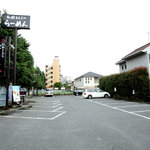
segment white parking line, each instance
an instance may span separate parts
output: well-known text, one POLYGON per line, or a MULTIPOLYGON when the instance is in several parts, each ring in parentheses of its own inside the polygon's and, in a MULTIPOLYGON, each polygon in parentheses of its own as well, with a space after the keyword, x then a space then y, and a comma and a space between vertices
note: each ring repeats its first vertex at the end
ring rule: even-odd
MULTIPOLYGON (((130 103, 134 103, 132 102, 109 102, 104 104, 109 104, 113 105, 114 104, 122 104, 123 103, 127 104, 130 103)), ((118 107, 119 107, 119 106, 118 105, 118 107)))
POLYGON ((54 106, 51 107, 53 108, 57 107, 63 104, 58 104, 54 106))
POLYGON ((57 112, 65 107, 61 107, 59 108, 54 110, 51 112, 56 112, 57 110, 57 112))
POLYGON ((0 118, 7 118, 20 119, 26 119, 39 120, 53 120, 53 118, 49 118, 37 117, 27 117, 13 116, 0 116, 0 118))
POLYGON ((60 102, 55 102, 51 104, 54 104, 52 105, 60 104, 60 102))
POLYGON ((139 111, 131 111, 134 113, 146 112, 150 112, 150 110, 143 110, 139 111))
POLYGON ((34 112, 54 112, 52 111, 39 110, 35 110, 29 109, 31 110, 16 110, 19 111, 23 111, 28 112, 26 111, 31 112, 29 111, 34 112))
POLYGON ((144 115, 136 114, 137 113, 127 111, 116 107, 110 106, 106 104, 101 103, 92 101, 93 100, 87 100, 87 101, 100 105, 110 108, 111 108, 115 110, 116 110, 130 114, 140 117, 146 119, 150 120, 150 117, 142 116, 144 115))
POLYGON ((52 111, 48 111, 34 110, 22 110, 25 111, 30 111, 43 112, 59 112, 59 114, 51 118, 47 117, 48 118, 42 117, 28 117, 14 116, 0 116, 0 118, 7 118, 20 119, 27 119, 40 120, 53 120, 61 116, 67 112, 65 111, 58 111, 64 107, 61 107, 52 111))
POLYGON ((66 113, 66 111, 63 111, 63 112, 59 114, 52 118, 50 119, 53 120, 57 118, 66 113))
POLYGON ((135 107, 148 106, 150 106, 150 105, 146 104, 145 105, 143 104, 139 105, 129 105, 123 106, 119 106, 117 107, 121 108, 134 107, 135 107))
POLYGON ((33 107, 51 107, 52 108, 54 106, 45 105, 41 105, 43 106, 39 105, 40 106, 33 105, 33 107))
POLYGON ((57 100, 53 101, 53 103, 58 102, 60 102, 60 100, 57 100))

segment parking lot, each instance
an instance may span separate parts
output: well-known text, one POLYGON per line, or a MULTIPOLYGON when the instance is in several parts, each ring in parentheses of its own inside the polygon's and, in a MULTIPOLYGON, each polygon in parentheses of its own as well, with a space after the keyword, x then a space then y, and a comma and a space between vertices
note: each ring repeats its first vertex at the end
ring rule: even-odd
POLYGON ((150 144, 150 106, 149 104, 126 101, 122 100, 116 100, 108 98, 85 99, 81 96, 57 96, 53 97, 35 97, 31 100, 36 102, 29 104, 33 106, 26 110, 18 110, 14 113, 8 115, 4 115, 0 116, 0 150, 27 150, 35 150, 39 149, 46 150, 110 150, 149 150, 150 144))
MULTIPOLYGON (((87 101, 100 105, 110 108, 114 109, 115 110, 122 111, 122 112, 137 116, 142 118, 150 120, 150 104, 143 103, 133 102, 121 100, 108 99, 98 98, 100 99, 96 99, 88 100, 87 98, 87 101)), ((80 97, 81 99, 83 98, 81 97, 80 97)))
POLYGON ((55 100, 52 96, 51 100, 48 100, 51 98, 46 98, 42 97, 38 98, 37 96, 35 104, 34 102, 33 104, 32 102, 32 108, 31 108, 27 110, 17 110, 16 113, 6 116, 0 116, 1 118, 3 117, 7 118, 22 119, 29 119, 46 120, 53 120, 57 118, 66 113, 67 112, 62 109, 64 108, 61 102, 58 98, 56 99, 55 100))
MULTIPOLYGON (((31 108, 27 110, 16 110, 18 111, 14 114, 7 116, 0 116, 1 118, 5 117, 6 118, 13 118, 32 119, 39 119, 52 120, 56 119, 61 116, 65 114, 66 112, 64 109, 64 107, 59 97, 55 98, 51 97, 47 98, 39 97, 41 98, 36 98, 36 103, 32 103, 32 108, 31 108), (51 99, 50 101, 48 100, 51 99), (21 113, 22 112, 24 113, 21 113)), ((136 116, 142 118, 149 120, 150 120, 150 104, 136 102, 132 102, 123 100, 118 100, 107 98, 101 98, 85 99, 81 96, 76 96, 76 98, 80 100, 84 100, 94 104, 103 106, 109 108, 136 116)), ((61 98, 62 100, 62 97, 61 98)))

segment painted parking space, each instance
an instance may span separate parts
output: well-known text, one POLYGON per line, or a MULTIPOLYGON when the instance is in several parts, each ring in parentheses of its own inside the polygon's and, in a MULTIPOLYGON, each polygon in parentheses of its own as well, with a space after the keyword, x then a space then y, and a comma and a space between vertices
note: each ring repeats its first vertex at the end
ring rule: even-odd
POLYGON ((91 100, 87 99, 87 101, 103 106, 119 111, 130 114, 136 116, 141 117, 139 118, 143 118, 149 120, 150 120, 150 104, 139 103, 137 102, 132 102, 121 100, 108 99, 104 98, 99 98, 101 99, 93 99, 91 100))
POLYGON ((18 110, 14 113, 10 115, 6 116, 0 116, 0 118, 4 118, 21 119, 25 119, 42 120, 54 120, 60 117, 66 113, 66 111, 65 111, 63 106, 60 100, 56 99, 51 99, 50 101, 46 99, 45 99, 41 101, 35 101, 37 102, 33 103, 31 108, 27 110, 18 110))

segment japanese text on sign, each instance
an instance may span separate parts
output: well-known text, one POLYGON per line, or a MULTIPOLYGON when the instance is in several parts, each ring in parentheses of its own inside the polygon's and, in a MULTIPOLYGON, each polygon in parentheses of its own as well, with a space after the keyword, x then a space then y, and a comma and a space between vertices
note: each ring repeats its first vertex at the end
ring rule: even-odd
POLYGON ((30 16, 15 15, 10 15, 6 14, 2 16, 2 27, 11 28, 26 29, 30 29, 30 16))
POLYGON ((5 44, 3 39, 0 39, 0 57, 3 58, 4 58, 5 54, 5 44))

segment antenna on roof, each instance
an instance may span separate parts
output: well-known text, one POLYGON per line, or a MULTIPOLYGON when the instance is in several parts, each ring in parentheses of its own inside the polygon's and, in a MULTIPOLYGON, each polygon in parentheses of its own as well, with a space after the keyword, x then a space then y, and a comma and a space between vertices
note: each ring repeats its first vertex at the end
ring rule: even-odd
POLYGON ((150 41, 150 32, 147 32, 148 36, 148 44, 150 41))

